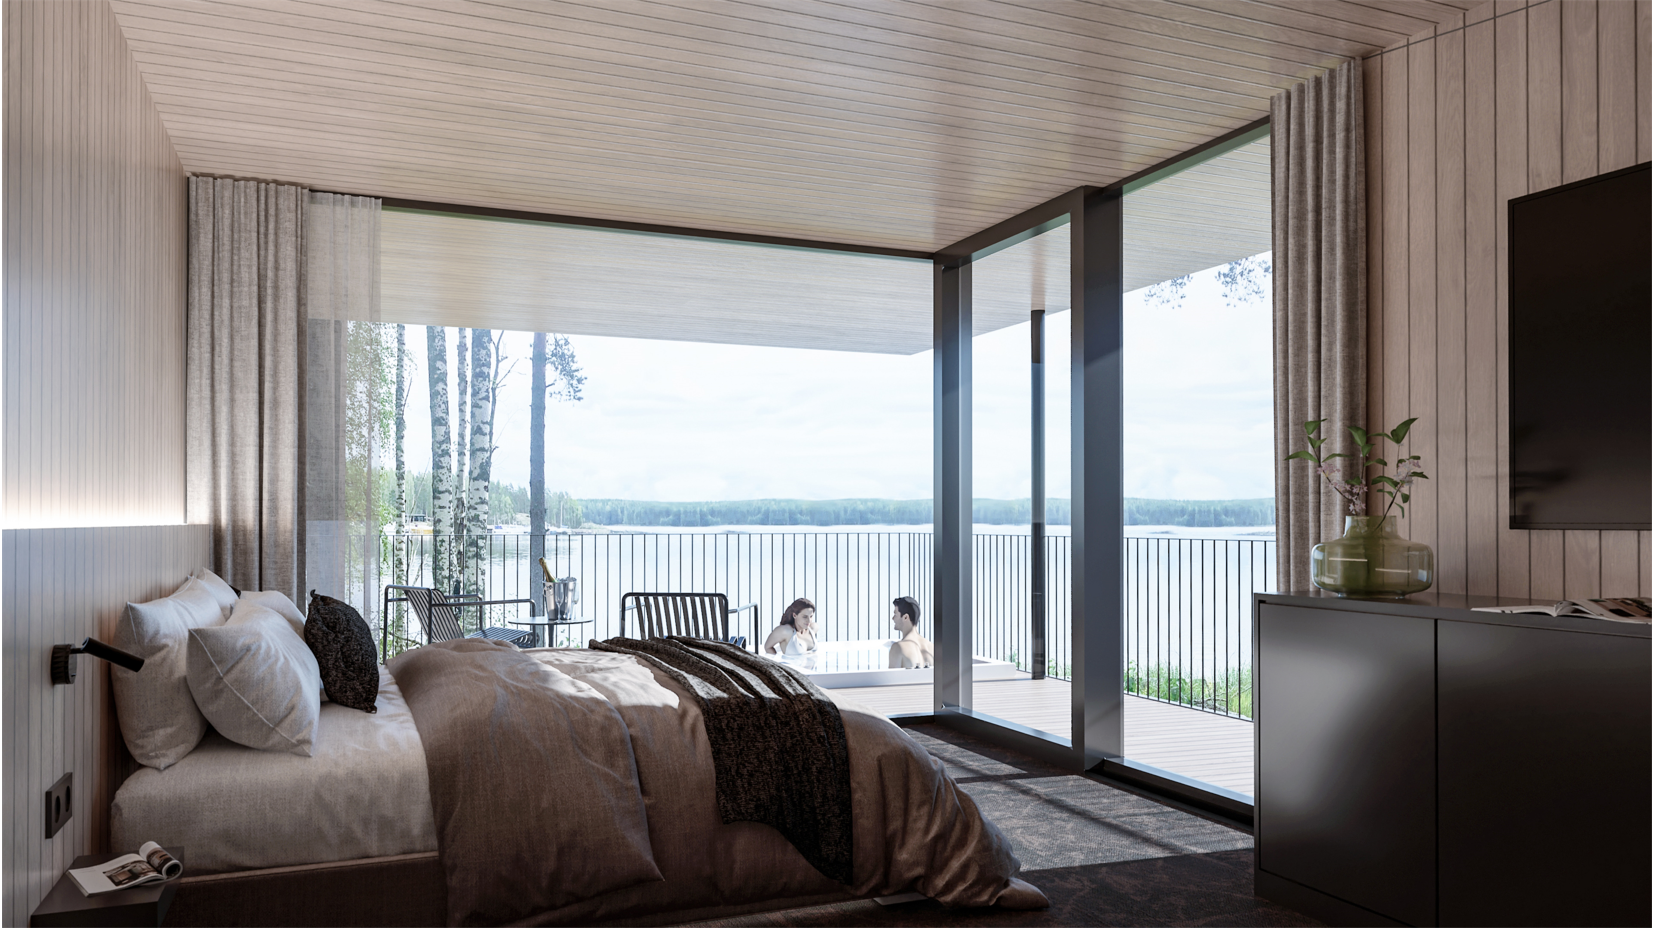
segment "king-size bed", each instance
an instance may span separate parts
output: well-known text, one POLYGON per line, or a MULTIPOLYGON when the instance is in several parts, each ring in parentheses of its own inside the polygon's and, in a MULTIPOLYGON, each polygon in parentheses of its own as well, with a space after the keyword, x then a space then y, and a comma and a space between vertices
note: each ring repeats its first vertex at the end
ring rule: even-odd
MULTIPOLYGON (((518 650, 499 643, 470 640, 406 652, 381 670, 375 712, 323 702, 307 754, 253 749, 212 732, 166 769, 142 767, 121 786, 112 805, 112 843, 118 850, 147 840, 184 848, 187 872, 167 920, 173 924, 582 924, 637 921, 684 921, 758 910, 917 891, 951 906, 1043 906, 1040 892, 1020 880, 1010 844, 922 747, 884 717, 844 698, 813 699, 821 715, 841 719, 844 797, 833 801, 829 783, 818 816, 795 811, 832 747, 820 748, 809 723, 746 722, 742 731, 708 704, 703 685, 657 659, 648 646, 518 650), (750 763, 735 761, 742 738, 751 740, 750 763), (745 798, 734 796, 732 783, 749 772, 745 798), (833 825, 833 802, 848 816, 833 825)), ((702 652, 735 676, 746 673, 735 658, 702 652)))

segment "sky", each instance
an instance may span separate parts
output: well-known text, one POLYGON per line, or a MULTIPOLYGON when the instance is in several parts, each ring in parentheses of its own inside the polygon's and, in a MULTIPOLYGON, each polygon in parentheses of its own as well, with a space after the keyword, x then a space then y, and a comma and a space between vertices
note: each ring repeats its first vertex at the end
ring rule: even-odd
MULTIPOLYGON (((830 499, 852 497, 912 499, 932 497, 932 352, 906 356, 579 336, 569 338, 586 378, 583 401, 547 403, 547 487, 583 498, 695 501, 767 498, 830 499)), ((1273 496, 1270 298, 1266 295, 1236 307, 1226 303, 1212 269, 1194 275, 1179 305, 1162 305, 1138 290, 1125 299, 1125 495, 1180 499, 1255 498, 1273 496)), ((1023 324, 976 337, 974 348, 975 497, 1022 498, 1030 493, 1030 326, 1023 324)), ((505 334, 505 365, 517 365, 502 387, 496 422, 495 481, 527 485, 530 333, 505 334)), ((1052 363, 1047 372, 1047 495, 1068 497, 1067 436, 1067 371, 1052 363)), ((412 472, 431 466, 424 330, 410 326, 407 340, 415 368, 408 410, 407 461, 412 472)), ((1047 319, 1048 358, 1066 358, 1069 312, 1047 319)))

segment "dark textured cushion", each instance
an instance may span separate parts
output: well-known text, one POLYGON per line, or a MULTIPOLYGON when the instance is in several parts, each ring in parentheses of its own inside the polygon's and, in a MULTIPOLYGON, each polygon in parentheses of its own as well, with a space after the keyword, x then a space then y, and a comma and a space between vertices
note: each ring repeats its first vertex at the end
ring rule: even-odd
POLYGON ((329 699, 340 705, 375 713, 379 681, 378 658, 371 631, 359 613, 348 603, 313 592, 304 628, 304 638, 320 666, 322 685, 329 699))

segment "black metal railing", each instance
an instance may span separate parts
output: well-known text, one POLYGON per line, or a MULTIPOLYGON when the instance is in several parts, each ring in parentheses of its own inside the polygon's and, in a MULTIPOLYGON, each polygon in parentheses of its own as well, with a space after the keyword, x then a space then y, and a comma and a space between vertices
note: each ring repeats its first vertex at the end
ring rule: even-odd
MULTIPOLYGON (((927 605, 933 588, 933 539, 930 532, 670 532, 548 533, 542 547, 554 575, 578 579, 581 599, 576 612, 591 624, 574 628, 574 641, 618 635, 622 594, 632 591, 723 592, 732 604, 757 603, 761 625, 772 627, 782 609, 799 596, 814 601, 822 639, 878 639, 894 635, 889 620, 892 599, 907 594, 927 605)), ((1135 695, 1243 719, 1251 716, 1251 594, 1273 583, 1275 541, 1128 536, 1123 541, 1125 691, 1135 695)), ((1035 674, 1031 534, 982 532, 973 538, 973 651, 1035 674)), ((532 561, 530 536, 496 534, 474 541, 472 569, 458 574, 465 590, 491 599, 542 598, 541 569, 532 561)), ((1045 537, 1044 676, 1070 680, 1072 664, 1071 536, 1045 537)), ((437 538, 429 534, 385 535, 380 570, 385 581, 433 586, 437 538)), ((425 640, 416 618, 395 606, 380 622, 388 652, 425 640)), ((756 626, 730 629, 757 645, 770 630, 756 626)), ((497 610, 480 621, 497 626, 519 617, 497 610)), ((462 538, 443 537, 451 552, 466 551, 462 538)), ((737 625, 754 623, 750 612, 737 617, 737 625)))

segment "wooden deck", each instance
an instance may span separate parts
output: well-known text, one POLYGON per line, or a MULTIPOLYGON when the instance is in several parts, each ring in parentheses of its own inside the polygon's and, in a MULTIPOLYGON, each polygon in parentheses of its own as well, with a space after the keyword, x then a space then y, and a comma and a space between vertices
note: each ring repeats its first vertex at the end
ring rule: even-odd
MULTIPOLYGON (((1127 695, 1125 699, 1125 751, 1130 759, 1250 796, 1254 793, 1253 727, 1250 722, 1127 695)), ((1065 738, 1071 734, 1071 687, 1066 680, 1021 680, 977 682, 974 686, 974 703, 976 710, 1065 738)), ((836 691, 887 715, 931 712, 933 699, 931 684, 843 688, 836 691)))

